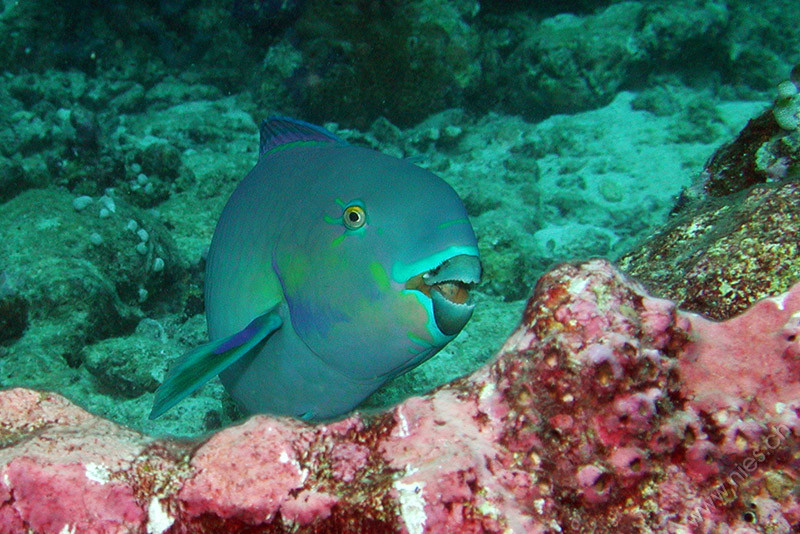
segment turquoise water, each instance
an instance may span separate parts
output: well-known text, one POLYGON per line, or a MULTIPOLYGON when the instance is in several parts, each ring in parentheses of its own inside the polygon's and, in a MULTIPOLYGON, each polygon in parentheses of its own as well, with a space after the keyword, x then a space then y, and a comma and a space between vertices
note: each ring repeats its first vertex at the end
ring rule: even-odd
POLYGON ((489 360, 513 328, 534 281, 553 263, 596 256, 616 258, 661 226, 682 188, 690 184, 712 152, 767 106, 800 57, 800 5, 796 2, 478 2, 474 0, 191 2, 183 1, 53 2, 5 0, 0 7, 0 387, 24 386, 58 391, 92 411, 146 432, 192 435, 217 429, 241 416, 216 379, 157 421, 147 421, 153 395, 170 362, 206 338, 202 296, 204 258, 218 215, 234 187, 257 161, 259 120, 276 112, 323 124, 347 141, 411 160, 445 178, 463 199, 478 237, 485 273, 474 298, 480 306, 460 336, 430 361, 394 381, 364 404, 375 410, 469 372, 489 360))

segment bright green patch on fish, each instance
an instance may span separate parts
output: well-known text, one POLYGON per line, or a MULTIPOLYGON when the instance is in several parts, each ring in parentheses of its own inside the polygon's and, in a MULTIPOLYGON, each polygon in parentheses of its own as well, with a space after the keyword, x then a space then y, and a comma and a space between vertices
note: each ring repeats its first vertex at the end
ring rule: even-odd
POLYGON ((470 224, 469 220, 466 218, 461 218, 442 223, 437 226, 438 229, 445 229, 451 226, 461 224, 470 224))
POLYGON ((382 290, 387 291, 391 288, 390 284, 390 280, 386 271, 382 265, 378 262, 371 262, 369 266, 373 278, 376 282, 378 287, 382 290))

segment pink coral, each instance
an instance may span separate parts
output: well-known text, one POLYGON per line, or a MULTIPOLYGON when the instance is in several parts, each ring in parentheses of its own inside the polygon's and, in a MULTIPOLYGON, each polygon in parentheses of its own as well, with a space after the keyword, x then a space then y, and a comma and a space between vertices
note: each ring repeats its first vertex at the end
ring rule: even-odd
POLYGON ((582 496, 586 503, 591 504, 597 504, 604 503, 608 500, 610 491, 610 478, 604 470, 595 465, 585 465, 578 469, 576 473, 576 480, 582 496))
POLYGON ((750 411, 776 413, 776 403, 800 398, 800 359, 797 355, 796 320, 794 313, 800 306, 800 291, 795 289, 780 296, 760 301, 742 315, 721 323, 716 323, 691 315, 692 328, 697 339, 681 358, 682 373, 687 389, 697 406, 713 411, 750 398, 756 401, 740 407, 744 415, 750 411))
POLYGON ((520 323, 492 364, 429 395, 410 399, 385 414, 353 417, 331 424, 312 427, 292 420, 257 416, 195 444, 150 439, 88 414, 57 395, 18 389, 0 392, 0 532, 192 532, 249 531, 334 533, 357 532, 594 532, 598 533, 787 531, 800 528, 798 438, 800 430, 797 338, 800 285, 780 297, 760 302, 744 315, 719 324, 677 310, 671 302, 652 298, 605 261, 595 260, 579 265, 562 265, 541 278, 520 323))
POLYGON ((283 420, 280 425, 273 425, 271 420, 258 415, 244 424, 216 434, 195 453, 191 462, 196 474, 184 484, 178 495, 183 505, 184 512, 191 517, 211 513, 223 518, 236 518, 248 523, 272 520, 285 503, 291 499, 290 491, 302 491, 307 474, 298 462, 299 451, 294 448, 303 446, 303 429, 300 424, 283 420))
POLYGON ((608 461, 618 475, 618 479, 626 485, 628 485, 647 472, 647 466, 644 452, 638 448, 632 447, 623 447, 613 451, 609 457, 608 461))

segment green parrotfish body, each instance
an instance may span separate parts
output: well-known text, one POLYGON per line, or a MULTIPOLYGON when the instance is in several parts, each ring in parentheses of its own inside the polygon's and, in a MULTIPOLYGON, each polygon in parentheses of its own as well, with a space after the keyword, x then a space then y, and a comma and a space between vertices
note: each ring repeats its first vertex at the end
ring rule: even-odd
POLYGON ((175 364, 156 393, 151 419, 162 414, 218 373, 226 389, 245 411, 287 415, 312 421, 327 420, 345 414, 385 382, 427 360, 456 336, 473 314, 467 290, 479 281, 481 272, 476 239, 463 204, 451 187, 437 176, 407 161, 348 144, 320 127, 285 117, 272 117, 262 123, 260 160, 234 191, 217 224, 207 260, 205 288, 206 313, 211 342, 188 352, 175 364))

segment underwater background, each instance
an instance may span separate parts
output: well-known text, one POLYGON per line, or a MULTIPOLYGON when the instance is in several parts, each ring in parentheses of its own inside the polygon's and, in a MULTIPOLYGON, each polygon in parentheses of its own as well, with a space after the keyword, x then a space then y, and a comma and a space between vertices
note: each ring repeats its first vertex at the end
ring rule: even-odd
POLYGON ((172 360, 207 339, 202 296, 204 258, 221 208, 258 156, 258 121, 274 112, 325 125, 346 141, 412 160, 447 180, 463 199, 478 237, 485 278, 474 295, 479 307, 461 335, 431 360, 388 385, 365 402, 365 409, 384 407, 472 371, 491 358, 518 322, 524 301, 538 277, 556 262, 600 256, 615 260, 664 224, 713 151, 773 102, 777 86, 800 61, 800 3, 728 1, 557 2, 452 0, 228 1, 2 1, 0 11, 0 388, 22 386, 59 392, 93 412, 151 434, 190 436, 214 430, 242 417, 216 379, 155 422, 147 419, 154 393, 172 360))

